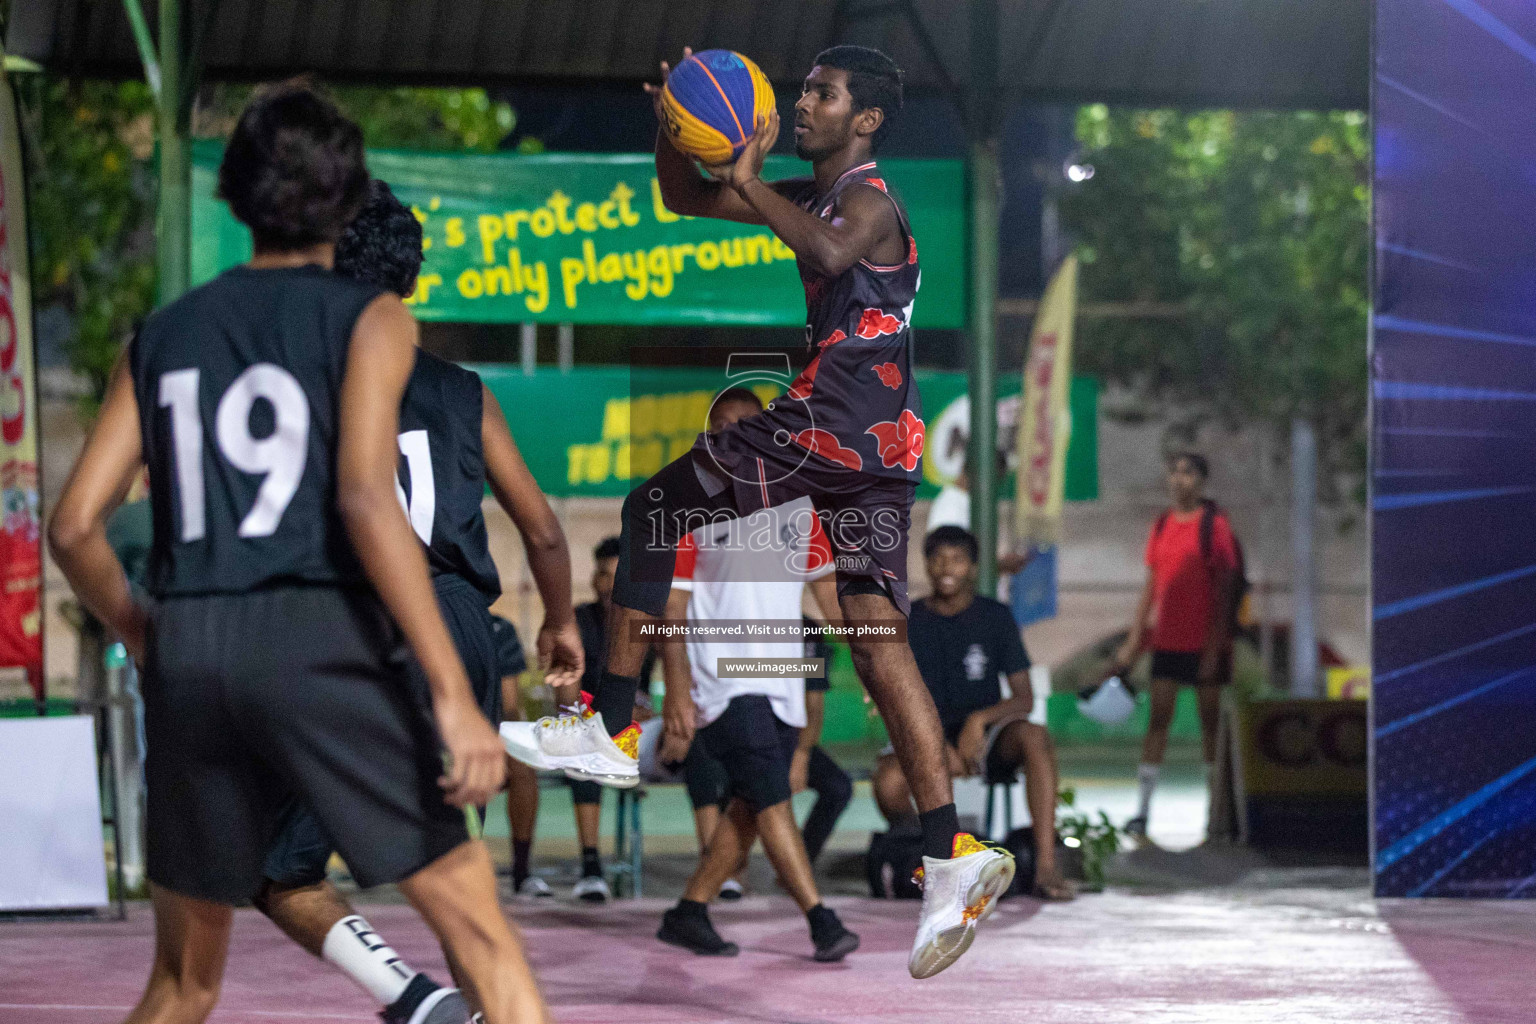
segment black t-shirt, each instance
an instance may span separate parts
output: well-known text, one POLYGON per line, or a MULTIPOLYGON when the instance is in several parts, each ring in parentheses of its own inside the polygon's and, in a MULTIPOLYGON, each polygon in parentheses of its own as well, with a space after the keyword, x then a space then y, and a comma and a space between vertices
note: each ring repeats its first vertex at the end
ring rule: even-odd
MULTIPOLYGON (((607 659, 606 620, 602 606, 597 602, 590 602, 576 607, 575 616, 582 641, 585 657, 585 667, 581 682, 582 689, 589 693, 595 693, 597 684, 606 669, 607 659)), ((647 649, 640 676, 642 694, 651 678, 657 657, 657 649, 653 646, 647 649)))
POLYGON ((400 463, 398 473, 407 510, 414 529, 425 544, 432 575, 456 575, 477 588, 491 604, 501 593, 499 574, 489 552, 487 530, 482 511, 485 485, 482 433, 483 390, 479 376, 473 372, 423 351, 419 353, 402 400, 399 423, 400 463))
POLYGON ((914 602, 908 624, 908 639, 922 676, 933 697, 947 734, 954 736, 971 713, 994 706, 1003 699, 998 677, 1029 669, 1030 663, 1018 628, 1009 610, 1001 602, 978 595, 966 609, 953 617, 935 614, 927 600, 914 602))
POLYGON ((366 580, 336 509, 336 460, 340 391, 351 334, 360 313, 381 291, 317 266, 258 269, 235 267, 150 315, 130 346, 129 361, 138 405, 144 455, 150 474, 154 533, 146 587, 157 596, 246 592, 271 583, 363 584, 366 580))
POLYGON ((491 615, 492 635, 496 653, 498 677, 516 676, 527 669, 527 659, 525 651, 514 624, 500 615, 491 615))

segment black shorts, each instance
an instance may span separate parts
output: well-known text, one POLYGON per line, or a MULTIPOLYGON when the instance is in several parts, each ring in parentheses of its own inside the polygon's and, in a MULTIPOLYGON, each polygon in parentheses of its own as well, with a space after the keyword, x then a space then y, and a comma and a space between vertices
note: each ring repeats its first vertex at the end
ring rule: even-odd
POLYGON ((700 434, 691 452, 706 470, 729 478, 738 513, 744 516, 810 496, 833 552, 840 594, 868 591, 869 582, 877 583, 904 615, 911 614, 907 586, 907 543, 916 484, 905 479, 852 470, 791 444, 779 450, 763 450, 738 430, 728 427, 718 432, 700 434))
POLYGON ((616 604, 652 615, 663 615, 671 587, 680 537, 713 517, 742 517, 804 497, 810 497, 833 552, 839 594, 884 593, 904 616, 910 613, 906 571, 910 512, 917 486, 908 480, 854 471, 793 446, 793 451, 760 452, 730 427, 716 433, 700 435, 688 457, 675 460, 631 492, 624 502, 620 554, 612 597, 616 604))
MULTIPOLYGON (((1186 685, 1200 685, 1198 678, 1202 653, 1159 650, 1154 650, 1152 654, 1150 677, 1155 680, 1162 679, 1186 685)), ((1217 669, 1217 676, 1209 685, 1218 686, 1230 683, 1232 678, 1232 653, 1230 649, 1223 653, 1217 669)))
MULTIPOLYGON (((993 740, 986 749, 986 757, 982 773, 983 781, 989 784, 1009 784, 1016 780, 1019 766, 1002 756, 995 735, 989 735, 989 740, 993 740)), ((959 737, 965 723, 964 719, 957 722, 944 722, 944 730, 947 743, 952 747, 957 746, 959 737)))
MULTIPOLYGON (((463 662, 478 702, 494 727, 501 721, 502 687, 490 617, 481 592, 457 576, 443 575, 434 578, 434 588, 445 623, 463 662)), ((336 845, 329 839, 307 802, 291 796, 279 813, 278 833, 266 857, 263 876, 278 888, 285 889, 316 884, 325 878, 327 864, 336 845)), ((430 713, 430 692, 426 678, 413 656, 406 661, 412 700, 430 713)))
POLYGON ((682 765, 685 786, 694 811, 711 805, 723 810, 730 792, 730 779, 723 764, 706 750, 706 744, 700 740, 690 745, 687 755, 682 765))
POLYGON ((723 767, 730 797, 742 799, 758 813, 791 798, 789 774, 792 758, 799 741, 800 729, 783 723, 774 713, 769 699, 761 694, 734 697, 719 718, 699 730, 694 742, 723 767))
POLYGON ((463 815, 442 798, 440 743, 432 722, 408 689, 401 635, 371 590, 311 586, 270 588, 246 594, 174 598, 161 601, 151 615, 144 680, 149 878, 170 890, 215 902, 237 904, 256 895, 285 798, 294 793, 314 807, 326 834, 334 839, 360 884, 369 886, 403 879, 468 840, 463 815))

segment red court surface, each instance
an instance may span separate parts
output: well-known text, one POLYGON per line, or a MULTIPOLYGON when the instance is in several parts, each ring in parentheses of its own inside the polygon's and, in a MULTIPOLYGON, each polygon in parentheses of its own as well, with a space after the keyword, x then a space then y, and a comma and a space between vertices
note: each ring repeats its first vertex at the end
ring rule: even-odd
MULTIPOLYGON (((760 897, 714 913, 721 931, 744 947, 735 960, 700 959, 662 945, 652 937, 663 901, 622 902, 607 908, 515 906, 556 1020, 570 1024, 730 1024, 761 1022, 849 1024, 1027 1022, 1031 1024, 1251 1024, 1273 1022, 1416 1024, 1526 1024, 1536 1018, 1536 907, 1528 903, 1372 902, 1360 891, 1301 883, 1257 890, 1224 889, 1161 895, 1105 894, 1058 906, 1018 900, 1003 905, 961 964, 932 981, 912 982, 905 970, 915 906, 856 899, 833 901, 848 924, 863 935, 864 947, 843 965, 812 964, 802 920, 787 899, 760 897)), ((134 1000, 149 965, 151 914, 139 904, 124 923, 0 923, 0 1024, 116 1024, 134 1000)), ((289 944, 256 912, 239 912, 223 1000, 211 1019, 220 1024, 377 1021, 372 1006, 349 982, 289 944)), ((425 927, 404 906, 365 906, 365 914, 410 962, 443 976, 442 962, 425 927)))

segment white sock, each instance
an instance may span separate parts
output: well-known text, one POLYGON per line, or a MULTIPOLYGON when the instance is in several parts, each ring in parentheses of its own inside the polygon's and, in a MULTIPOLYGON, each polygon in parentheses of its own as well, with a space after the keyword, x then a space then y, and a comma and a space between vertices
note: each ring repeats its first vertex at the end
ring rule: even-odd
POLYGON ((352 915, 336 923, 325 937, 322 952, 323 958, 336 966, 385 1007, 397 1001, 417 972, 404 963, 360 915, 352 915))
POLYGON ((1149 819, 1150 803, 1160 775, 1160 765, 1156 764, 1142 763, 1138 767, 1137 773, 1138 783, 1138 811, 1137 816, 1145 821, 1149 819))

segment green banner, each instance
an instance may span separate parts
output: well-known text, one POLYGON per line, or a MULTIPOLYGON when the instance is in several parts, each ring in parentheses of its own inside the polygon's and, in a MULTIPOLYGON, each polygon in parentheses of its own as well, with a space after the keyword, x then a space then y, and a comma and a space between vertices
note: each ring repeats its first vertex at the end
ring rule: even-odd
MULTIPOLYGON (((543 367, 531 377, 512 364, 472 365, 498 400, 525 460, 545 493, 561 497, 622 497, 634 485, 687 451, 705 425, 710 405, 721 387, 719 370, 681 368, 577 367, 566 373, 543 367)), ((966 375, 958 372, 918 370, 916 374, 928 429, 928 450, 924 455, 919 497, 930 497, 960 471, 965 445, 953 432, 965 422, 966 375)), ((1066 479, 1066 500, 1097 499, 1097 384, 1091 377, 1074 378, 1071 403, 1073 422, 1066 479)), ((1017 402, 1019 379, 1014 374, 1012 381, 1000 381, 1000 407, 1017 402)), ((777 396, 777 388, 758 389, 765 401, 777 396)), ((1001 488, 1003 498, 1011 495, 1012 475, 1001 488)))
MULTIPOLYGON (((543 322, 667 325, 801 326, 805 321, 804 299, 792 252, 765 227, 673 215, 662 205, 650 154, 507 154, 483 155, 369 151, 370 171, 387 182, 423 223, 425 263, 412 306, 421 320, 494 323, 543 322)), ((964 166, 957 160, 894 159, 880 162, 882 173, 904 198, 923 266, 922 288, 913 313, 915 327, 960 328, 965 322, 964 166)), ((250 235, 214 197, 221 146, 203 140, 193 145, 193 283, 201 283, 251 256, 250 235)), ((807 174, 809 165, 789 157, 770 157, 764 172, 769 179, 807 174)))

